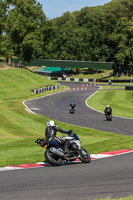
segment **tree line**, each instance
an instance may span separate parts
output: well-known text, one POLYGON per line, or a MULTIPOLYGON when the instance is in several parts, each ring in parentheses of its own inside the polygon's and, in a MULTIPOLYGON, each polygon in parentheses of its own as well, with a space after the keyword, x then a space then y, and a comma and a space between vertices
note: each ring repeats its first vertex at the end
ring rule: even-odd
POLYGON ((0 55, 10 59, 14 56, 21 60, 29 61, 33 59, 47 59, 68 60, 91 61, 96 61, 115 62, 115 66, 117 69, 129 70, 133 70, 133 0, 114 0, 102 6, 90 7, 85 7, 78 11, 65 13, 60 17, 49 20, 42 9, 42 5, 35 0, 0 0, 0 55))

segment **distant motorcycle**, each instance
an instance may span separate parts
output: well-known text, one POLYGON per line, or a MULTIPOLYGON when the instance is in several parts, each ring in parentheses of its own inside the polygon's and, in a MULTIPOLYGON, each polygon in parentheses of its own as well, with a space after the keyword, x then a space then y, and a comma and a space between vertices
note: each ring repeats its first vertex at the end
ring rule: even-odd
POLYGON ((50 143, 46 138, 41 139, 37 139, 35 142, 45 150, 46 149, 45 153, 44 154, 47 162, 52 165, 55 166, 59 166, 63 164, 63 161, 67 161, 65 162, 71 161, 75 161, 77 158, 84 163, 89 163, 91 162, 91 158, 89 153, 82 147, 80 145, 80 141, 76 133, 72 133, 71 135, 66 135, 68 136, 62 137, 60 138, 61 142, 61 144, 56 143, 51 141, 50 143), (67 139, 68 141, 69 139, 69 148, 67 153, 65 153, 64 145, 67 139))
POLYGON ((69 113, 74 114, 76 109, 77 108, 69 107, 69 113))
POLYGON ((112 113, 105 113, 106 120, 108 121, 112 121, 112 113))

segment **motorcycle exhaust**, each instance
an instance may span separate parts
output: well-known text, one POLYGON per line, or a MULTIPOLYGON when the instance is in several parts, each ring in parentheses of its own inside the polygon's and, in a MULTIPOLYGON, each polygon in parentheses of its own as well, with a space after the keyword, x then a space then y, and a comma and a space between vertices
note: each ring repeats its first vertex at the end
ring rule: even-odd
POLYGON ((64 157, 64 153, 60 151, 61 150, 54 148, 56 147, 51 147, 50 149, 51 153, 52 153, 60 157, 64 157))

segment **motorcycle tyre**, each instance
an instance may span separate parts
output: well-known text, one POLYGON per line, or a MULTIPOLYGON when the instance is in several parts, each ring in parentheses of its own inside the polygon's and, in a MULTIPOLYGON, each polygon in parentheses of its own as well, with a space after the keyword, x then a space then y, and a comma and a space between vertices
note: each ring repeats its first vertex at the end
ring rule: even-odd
POLYGON ((107 121, 112 121, 112 115, 108 116, 109 115, 105 115, 107 121))
POLYGON ((82 151, 81 150, 80 155, 79 159, 84 163, 90 163, 91 162, 91 158, 89 153, 83 148, 80 148, 87 153, 87 158, 84 158, 84 155, 82 155, 82 151))
POLYGON ((70 114, 74 114, 75 111, 74 110, 70 110, 70 114))
POLYGON ((54 159, 54 154, 53 156, 49 155, 53 153, 50 152, 50 149, 47 149, 45 152, 45 157, 47 162, 53 166, 61 166, 62 164, 62 158, 58 157, 55 157, 58 159, 54 159))

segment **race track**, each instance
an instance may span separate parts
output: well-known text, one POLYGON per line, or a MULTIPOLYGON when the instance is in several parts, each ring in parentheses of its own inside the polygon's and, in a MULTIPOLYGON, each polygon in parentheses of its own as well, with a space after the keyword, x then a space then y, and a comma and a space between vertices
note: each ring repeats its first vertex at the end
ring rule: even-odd
MULTIPOLYGON (((94 199, 102 197, 110 197, 115 198, 133 195, 133 172, 132 168, 133 164, 133 153, 129 153, 129 154, 96 160, 94 160, 89 164, 82 164, 84 163, 65 165, 58 167, 49 167, 30 169, 25 169, 0 172, 0 200, 83 200, 94 199)), ((25 102, 26 106, 30 108, 33 112, 72 124, 113 132, 128 135, 133 135, 132 129, 133 123, 132 119, 125 119, 114 117, 112 122, 105 121, 104 114, 96 112, 85 105, 85 101, 88 96, 94 93, 98 89, 95 87, 91 87, 86 91, 79 91, 63 92, 49 96, 34 100, 25 102), (77 109, 75 114, 69 114, 68 108, 69 102, 74 99, 77 104, 77 109)), ((81 87, 81 83, 73 83, 72 87, 81 87)))
MULTIPOLYGON (((25 104, 30 110, 38 114, 44 115, 45 116, 50 117, 59 121, 62 121, 67 123, 76 125, 86 127, 92 128, 100 130, 112 132, 127 135, 133 135, 133 119, 128 119, 117 117, 113 117, 113 121, 106 121, 105 118, 104 114, 93 110, 86 106, 85 102, 88 97, 98 90, 98 87, 88 87, 87 91, 67 91, 59 93, 38 99, 33 100, 29 101, 26 101, 25 104), (71 100, 75 100, 77 107, 75 114, 69 114, 69 104, 71 100)), ((67 82, 69 83, 63 83, 61 84, 65 84, 71 88, 81 88, 83 84, 84 83, 73 83, 67 82)))

